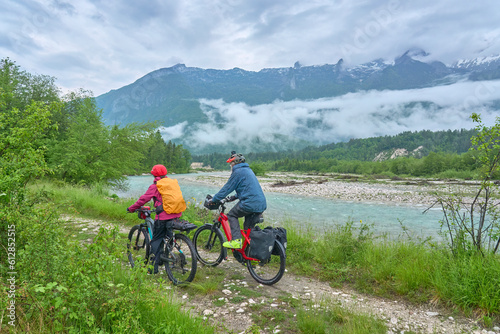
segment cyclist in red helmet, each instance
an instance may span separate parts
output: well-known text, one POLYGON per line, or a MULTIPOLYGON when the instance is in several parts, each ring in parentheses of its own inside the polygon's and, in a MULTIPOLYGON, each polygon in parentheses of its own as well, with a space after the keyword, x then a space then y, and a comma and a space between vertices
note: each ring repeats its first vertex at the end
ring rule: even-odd
MULTIPOLYGON (((155 222, 153 232, 153 237, 151 241, 151 255, 158 255, 154 259, 154 273, 158 273, 158 267, 160 264, 160 254, 156 252, 162 252, 163 248, 162 245, 163 239, 167 236, 172 237, 173 220, 182 216, 182 213, 169 214, 162 210, 158 214, 158 210, 155 218, 155 222)), ((163 204, 162 197, 156 185, 156 182, 161 179, 167 177, 167 168, 163 165, 154 165, 150 173, 154 176, 154 182, 149 186, 147 190, 134 204, 127 208, 127 212, 133 212, 138 209, 153 198, 155 208, 163 208, 163 204)))
POLYGON ((245 161, 245 157, 241 154, 237 154, 233 151, 230 158, 226 161, 231 167, 231 175, 227 182, 219 192, 212 197, 212 202, 218 202, 235 190, 237 196, 233 196, 233 199, 239 199, 239 201, 227 214, 229 223, 231 228, 232 240, 229 240, 223 244, 224 247, 231 248, 240 249, 242 246, 241 234, 239 222, 239 217, 245 217, 244 229, 252 228, 247 224, 250 218, 265 211, 267 207, 266 199, 256 176, 245 161))

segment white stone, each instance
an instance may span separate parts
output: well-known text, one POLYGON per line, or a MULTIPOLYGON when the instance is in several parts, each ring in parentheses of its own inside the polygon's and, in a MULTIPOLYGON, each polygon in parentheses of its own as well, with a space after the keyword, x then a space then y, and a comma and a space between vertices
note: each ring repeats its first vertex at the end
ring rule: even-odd
POLYGON ((255 304, 256 303, 253 299, 249 299, 248 302, 251 304, 255 304))
POLYGON ((182 299, 186 299, 189 297, 187 295, 183 295, 182 298, 182 299))
POLYGON ((274 303, 269 306, 273 307, 278 307, 278 304, 274 304, 274 303))
POLYGON ((390 320, 391 324, 396 325, 398 323, 398 319, 394 317, 393 316, 390 320))
POLYGON ((245 307, 249 304, 246 302, 244 302, 240 304, 240 307, 245 307))
POLYGON ((226 289, 222 290, 222 294, 223 293, 226 295, 230 295, 232 292, 229 290, 226 289))
POLYGON ((243 313, 244 311, 244 309, 240 308, 237 310, 236 309, 236 313, 243 313))
POLYGON ((207 309, 203 311, 203 315, 206 316, 213 315, 214 313, 212 310, 208 309, 207 309))
POLYGON ((426 312, 426 315, 430 317, 437 316, 440 314, 437 312, 426 312))

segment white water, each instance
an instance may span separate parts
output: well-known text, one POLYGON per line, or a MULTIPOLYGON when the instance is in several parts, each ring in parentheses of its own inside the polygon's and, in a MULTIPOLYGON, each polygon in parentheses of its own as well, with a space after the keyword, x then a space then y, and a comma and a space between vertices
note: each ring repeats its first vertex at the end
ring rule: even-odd
MULTIPOLYGON (((401 223, 409 229, 412 235, 422 237, 432 236, 439 239, 438 235, 439 229, 439 222, 443 217, 442 211, 438 209, 432 209, 424 214, 425 206, 416 206, 361 202, 344 201, 336 199, 308 196, 301 196, 270 192, 265 192, 268 208, 265 213, 265 224, 277 224, 287 219, 302 224, 307 224, 315 228, 329 227, 351 221, 358 225, 360 221, 364 223, 373 224, 373 231, 378 234, 386 233, 392 236, 402 235, 401 223)), ((220 188, 215 186, 203 184, 195 181, 194 177, 198 174, 179 174, 168 176, 178 179, 186 202, 202 203, 207 194, 214 195, 220 188)), ((129 190, 125 191, 115 191, 118 196, 124 198, 137 198, 144 193, 153 180, 152 176, 133 176, 128 178, 129 190)))

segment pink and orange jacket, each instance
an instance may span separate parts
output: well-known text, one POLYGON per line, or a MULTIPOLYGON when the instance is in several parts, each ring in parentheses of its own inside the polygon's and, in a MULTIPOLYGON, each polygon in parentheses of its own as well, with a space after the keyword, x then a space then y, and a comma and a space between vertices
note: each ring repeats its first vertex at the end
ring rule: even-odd
MULTIPOLYGON (((155 177, 154 182, 140 198, 132 205, 128 209, 131 213, 138 209, 146 203, 153 199, 154 199, 154 207, 163 206, 161 195, 156 186, 156 181, 160 180, 160 177, 155 177)), ((183 213, 169 214, 164 211, 160 212, 162 213, 156 215, 156 220, 166 220, 181 217, 183 213)))

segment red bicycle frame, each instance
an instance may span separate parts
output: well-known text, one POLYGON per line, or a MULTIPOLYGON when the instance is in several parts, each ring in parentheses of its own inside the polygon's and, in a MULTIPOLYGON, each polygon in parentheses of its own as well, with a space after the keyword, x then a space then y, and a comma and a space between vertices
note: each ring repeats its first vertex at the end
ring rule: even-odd
MULTIPOLYGON (((249 245, 251 240, 249 236, 251 229, 249 229, 245 230, 241 229, 241 233, 244 240, 243 239, 242 248, 240 249, 231 249, 233 252, 236 251, 240 253, 245 260, 258 261, 260 260, 253 258, 246 256, 245 251, 246 247, 249 245)), ((232 240, 232 236, 230 226, 228 221, 228 217, 222 212, 220 212, 218 219, 222 226, 227 239, 228 240, 232 240)))

